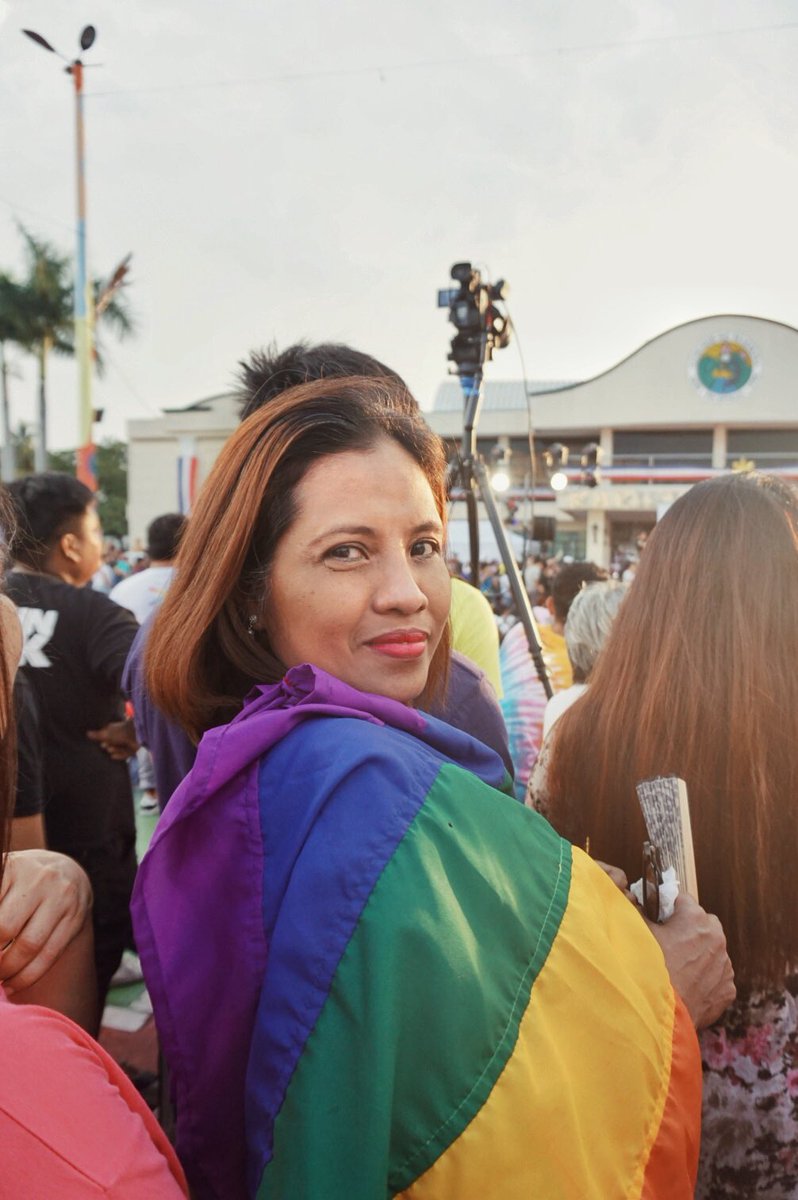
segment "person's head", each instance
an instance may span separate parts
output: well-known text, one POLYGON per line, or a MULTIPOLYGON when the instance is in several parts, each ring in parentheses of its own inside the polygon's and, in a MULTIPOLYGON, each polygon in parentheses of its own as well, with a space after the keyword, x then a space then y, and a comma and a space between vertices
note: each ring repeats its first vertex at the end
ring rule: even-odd
POLYGON ((186 523, 186 517, 178 513, 168 513, 155 518, 147 528, 147 555, 152 562, 170 563, 176 556, 186 523))
POLYGON ((565 631, 566 646, 573 669, 573 682, 582 683, 587 681, 627 591, 627 585, 610 580, 585 583, 574 599, 569 609, 565 631))
POLYGON ((552 581, 549 608, 557 625, 564 626, 568 618, 571 605, 585 584, 608 579, 608 572, 593 562, 567 562, 558 571, 552 581))
POLYGON ((559 830, 582 845, 589 835, 592 854, 638 876, 644 828, 634 790, 636 782, 658 774, 675 774, 687 781, 701 899, 723 922, 737 976, 744 983, 782 978, 786 963, 798 961, 798 886, 794 864, 798 786, 798 671, 798 500, 794 491, 775 477, 730 474, 694 486, 670 508, 651 534, 636 575, 593 672, 587 695, 560 720, 551 758, 552 817, 559 830))
POLYGON ((73 476, 55 472, 43 472, 18 479, 7 485, 7 492, 13 508, 15 527, 10 546, 11 557, 16 562, 30 569, 55 575, 74 585, 81 586, 90 580, 102 563, 103 551, 102 531, 93 493, 73 476))
POLYGON ((267 348, 251 352, 248 359, 240 363, 238 398, 240 402, 240 418, 244 420, 263 405, 287 389, 317 380, 359 377, 382 378, 390 381, 393 407, 412 412, 418 412, 418 404, 401 378, 394 370, 372 357, 344 344, 334 343, 311 344, 299 341, 280 352, 274 344, 267 348))
POLYGON ((236 712, 253 683, 277 682, 288 668, 306 660, 364 691, 378 692, 406 702, 431 698, 442 685, 448 663, 449 578, 444 558, 445 460, 441 440, 404 403, 400 386, 388 378, 354 378, 311 382, 272 399, 247 419, 225 445, 199 497, 180 548, 177 574, 154 624, 147 655, 148 680, 154 701, 195 736, 236 712))

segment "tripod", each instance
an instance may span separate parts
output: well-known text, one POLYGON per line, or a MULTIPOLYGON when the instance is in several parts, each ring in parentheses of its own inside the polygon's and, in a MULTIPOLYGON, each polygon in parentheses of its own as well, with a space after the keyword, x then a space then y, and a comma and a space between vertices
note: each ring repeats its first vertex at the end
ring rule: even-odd
POLYGON ((465 492, 468 520, 472 583, 477 584, 479 579, 479 537, 477 499, 477 489, 484 505, 503 561, 517 613, 525 631, 530 653, 547 698, 551 698, 553 691, 544 660, 538 631, 527 592, 501 519, 486 467, 477 449, 477 427, 482 401, 482 370, 479 368, 471 374, 458 373, 464 398, 464 430, 461 458, 458 470, 460 484, 465 492))

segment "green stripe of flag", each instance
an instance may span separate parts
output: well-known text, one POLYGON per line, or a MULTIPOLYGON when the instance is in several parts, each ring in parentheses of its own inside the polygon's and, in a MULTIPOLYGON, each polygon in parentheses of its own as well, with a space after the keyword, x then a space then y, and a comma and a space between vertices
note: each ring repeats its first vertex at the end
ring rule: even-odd
POLYGON ((264 1173, 257 1200, 369 1200, 403 1191, 457 1138, 483 1104, 513 1050, 532 984, 545 962, 567 903, 571 866, 570 849, 540 816, 489 788, 458 766, 443 765, 424 803, 376 885, 338 967, 330 993, 292 1079, 276 1123, 274 1156, 264 1173))

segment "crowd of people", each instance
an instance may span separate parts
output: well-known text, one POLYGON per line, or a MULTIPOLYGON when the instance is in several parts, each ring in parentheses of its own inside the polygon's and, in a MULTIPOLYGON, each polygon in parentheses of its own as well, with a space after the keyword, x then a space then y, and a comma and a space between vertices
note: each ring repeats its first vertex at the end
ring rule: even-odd
POLYGON ((525 572, 554 696, 548 701, 520 625, 495 620, 506 604, 489 570, 476 588, 446 562, 445 454, 403 381, 385 365, 345 346, 304 344, 251 354, 241 369, 241 424, 221 451, 188 520, 168 513, 150 525, 146 559, 111 586, 93 494, 71 477, 46 472, 9 485, 0 516, 9 557, 0 617, 0 793, 5 833, 0 896, 0 1009, 12 1062, 0 1081, 0 1117, 7 1147, 0 1195, 237 1198, 576 1198, 798 1197, 798 971, 793 820, 792 652, 798 636, 798 500, 787 486, 765 476, 726 476, 694 487, 666 513, 643 548, 634 580, 619 581, 591 562, 530 561, 525 572), (93 1042, 103 997, 125 947, 140 954, 176 1109, 174 1150, 122 1071, 93 1042), (688 784, 701 903, 682 893, 669 920, 652 923, 630 895, 646 839, 634 784, 659 774, 676 774, 688 784), (148 851, 137 867, 130 761, 136 755, 142 790, 162 810, 148 851))

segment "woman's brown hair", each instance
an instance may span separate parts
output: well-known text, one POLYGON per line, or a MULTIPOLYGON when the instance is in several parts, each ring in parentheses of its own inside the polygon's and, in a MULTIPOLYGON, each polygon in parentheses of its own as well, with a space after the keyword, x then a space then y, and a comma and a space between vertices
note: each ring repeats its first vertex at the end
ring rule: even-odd
MULTIPOLYGON (((205 484, 186 528, 176 563, 176 574, 152 628, 146 655, 147 684, 154 702, 197 740, 207 728, 232 718, 253 684, 278 682, 286 669, 274 655, 263 631, 249 637, 249 616, 261 609, 275 547, 295 517, 295 489, 312 463, 328 455, 355 450, 367 451, 384 438, 394 439, 418 464, 429 482, 441 520, 445 523, 445 457, 441 441, 408 405, 405 386, 389 378, 349 378, 314 381, 285 391, 248 417, 226 443, 205 484)), ((422 705, 437 697, 445 683, 449 644, 447 629, 432 661, 427 687, 418 702, 422 705)))
POLYGON ((631 880, 640 876, 644 828, 634 784, 653 775, 676 774, 687 782, 701 903, 721 920, 740 985, 781 984, 787 969, 798 966, 798 519, 797 495, 773 476, 723 476, 694 487, 670 508, 650 538, 636 577, 593 672, 587 694, 559 721, 549 764, 549 817, 560 832, 579 845, 588 839, 594 857, 621 866, 631 880))

